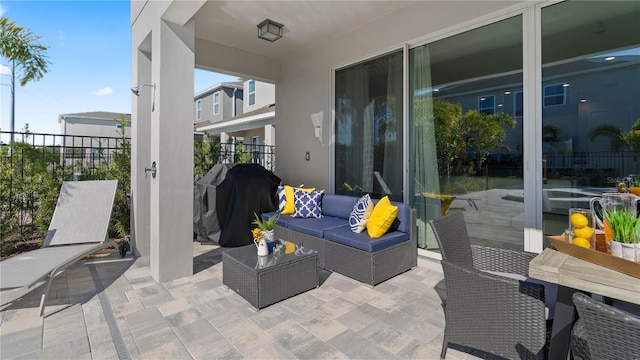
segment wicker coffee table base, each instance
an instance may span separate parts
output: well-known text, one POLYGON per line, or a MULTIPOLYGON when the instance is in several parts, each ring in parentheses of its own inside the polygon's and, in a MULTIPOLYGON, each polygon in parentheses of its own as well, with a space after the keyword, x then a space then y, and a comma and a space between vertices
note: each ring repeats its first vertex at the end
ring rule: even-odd
MULTIPOLYGON (((230 288, 244 298, 256 309, 260 309, 319 286, 318 271, 318 253, 314 252, 300 256, 295 256, 277 259, 274 264, 260 269, 257 265, 258 259, 254 245, 250 245, 245 247, 229 249, 223 253, 223 284, 230 288), (256 262, 247 261, 247 253, 252 252, 256 262)), ((271 253, 268 257, 274 257, 271 253)))

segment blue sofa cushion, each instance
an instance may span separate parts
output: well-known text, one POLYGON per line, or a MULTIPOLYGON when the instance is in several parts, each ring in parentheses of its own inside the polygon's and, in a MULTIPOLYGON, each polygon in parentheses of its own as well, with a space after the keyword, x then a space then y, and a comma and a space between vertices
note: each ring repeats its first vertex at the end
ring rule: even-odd
MULTIPOLYGON (((323 194, 322 209, 324 217, 319 219, 313 218, 306 219, 300 218, 293 218, 289 215, 281 215, 277 222, 278 226, 286 227, 299 232, 351 246, 367 251, 375 251, 409 239, 409 231, 411 211, 411 207, 403 203, 392 201, 393 205, 398 206, 398 214, 386 235, 376 239, 371 239, 366 232, 358 234, 352 232, 348 224, 348 218, 358 198, 353 196, 329 194, 323 194)), ((263 219, 268 219, 274 212, 262 213, 263 219)), ((372 202, 377 203, 377 198, 372 202)))
POLYGON ((288 222, 288 229, 320 238, 323 238, 326 230, 341 227, 346 227, 350 232, 348 224, 346 219, 325 216, 322 218, 291 218, 288 222))
POLYGON ((322 200, 322 212, 324 216, 327 216, 341 218, 345 220, 345 223, 349 218, 350 214, 353 209, 358 197, 351 196, 347 195, 325 194, 322 200))
POLYGON ((373 252, 384 249, 399 243, 410 240, 409 234, 407 233, 396 231, 390 231, 378 238, 372 239, 366 232, 358 233, 353 233, 347 225, 346 227, 335 228, 324 231, 324 236, 325 240, 333 241, 369 252, 373 252))

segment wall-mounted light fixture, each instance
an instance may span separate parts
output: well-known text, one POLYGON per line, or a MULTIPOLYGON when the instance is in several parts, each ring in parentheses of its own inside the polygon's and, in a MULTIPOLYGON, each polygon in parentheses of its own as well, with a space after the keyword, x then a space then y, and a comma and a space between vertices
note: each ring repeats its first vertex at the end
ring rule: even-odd
POLYGON ((324 113, 320 112, 311 115, 311 118, 314 129, 314 136, 320 140, 322 143, 322 132, 323 118, 323 114, 324 113))
POLYGON ((269 19, 267 19, 257 25, 258 31, 258 37, 268 41, 273 42, 279 39, 283 36, 283 27, 285 26, 269 19))
POLYGON ((156 83, 150 84, 146 84, 146 83, 131 88, 132 93, 136 96, 139 96, 140 92, 140 90, 144 87, 152 87, 153 89, 152 106, 151 111, 154 112, 155 98, 156 83))

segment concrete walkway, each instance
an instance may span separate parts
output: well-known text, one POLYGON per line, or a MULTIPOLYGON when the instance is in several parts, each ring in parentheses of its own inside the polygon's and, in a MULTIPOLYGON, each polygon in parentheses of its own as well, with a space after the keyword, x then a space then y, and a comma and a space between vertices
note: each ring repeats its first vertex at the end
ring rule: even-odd
MULTIPOLYGON (((43 290, 41 286, 0 309, 0 359, 298 359, 439 359, 445 320, 440 299, 444 294, 444 283, 439 262, 421 259, 417 268, 386 281, 372 289, 337 273, 322 272, 320 287, 257 311, 241 297, 222 284, 222 248, 195 242, 194 247, 194 275, 158 285, 151 277, 144 258, 121 257, 114 251, 106 252, 93 258, 80 261, 54 280, 45 311, 45 317, 38 316, 39 298, 43 290)), ((486 355, 464 348, 448 348, 447 359, 478 359, 486 355)), ((3 293, 3 303, 12 295, 3 293)))

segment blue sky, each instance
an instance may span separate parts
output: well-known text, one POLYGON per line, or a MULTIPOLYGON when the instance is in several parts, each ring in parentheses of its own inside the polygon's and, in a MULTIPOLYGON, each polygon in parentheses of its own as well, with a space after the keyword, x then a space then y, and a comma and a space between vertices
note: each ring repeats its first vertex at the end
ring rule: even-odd
MULTIPOLYGON (((7 17, 18 25, 27 28, 33 33, 40 36, 40 43, 48 47, 49 72, 40 80, 28 83, 23 88, 16 77, 15 130, 20 132, 28 122, 30 132, 47 133, 61 133, 57 118, 61 114, 100 111, 131 113, 132 96, 130 89, 133 85, 131 75, 131 47, 130 2, 120 0, 98 1, 55 1, 3 0, 0 4, 0 14, 7 17)), ((11 103, 9 62, 3 57, 0 62, 1 97, 0 128, 4 131, 10 131, 10 113, 11 103)), ((198 92, 223 81, 234 81, 236 77, 197 70, 195 74, 194 93, 198 92)))

